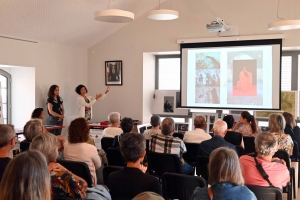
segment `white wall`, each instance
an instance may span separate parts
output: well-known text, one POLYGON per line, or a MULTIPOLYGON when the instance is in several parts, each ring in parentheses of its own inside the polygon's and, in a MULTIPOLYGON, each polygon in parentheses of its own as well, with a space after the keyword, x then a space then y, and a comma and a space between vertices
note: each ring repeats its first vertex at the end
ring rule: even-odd
MULTIPOLYGON (((127 116, 147 122, 146 119, 149 114, 149 94, 143 89, 152 90, 147 86, 149 63, 143 61, 143 53, 148 52, 153 52, 176 51, 180 50, 180 45, 176 43, 177 39, 209 37, 217 37, 217 33, 209 33, 204 26, 214 20, 216 16, 223 18, 227 24, 233 24, 238 26, 240 31, 240 35, 250 35, 279 33, 266 30, 269 23, 277 20, 276 14, 277 2, 270 0, 261 1, 243 0, 228 0, 224 1, 216 0, 205 0, 201 1, 197 0, 172 0, 173 8, 179 12, 179 19, 172 21, 159 21, 149 20, 146 15, 137 19, 104 40, 95 45, 88 50, 88 80, 90 92, 104 91, 104 62, 110 60, 123 60, 123 86, 115 86, 111 87, 111 91, 104 101, 93 107, 94 111, 94 121, 100 121, 105 120, 108 113, 112 111, 117 111, 121 112, 121 116, 127 116), (96 54, 90 54, 94 50, 96 54)), ((284 31, 285 37, 283 41, 283 46, 300 46, 300 30, 284 31)), ((282 6, 281 14, 287 17, 288 13, 284 6, 282 6)), ((165 8, 170 5, 170 0, 161 6, 165 8)))

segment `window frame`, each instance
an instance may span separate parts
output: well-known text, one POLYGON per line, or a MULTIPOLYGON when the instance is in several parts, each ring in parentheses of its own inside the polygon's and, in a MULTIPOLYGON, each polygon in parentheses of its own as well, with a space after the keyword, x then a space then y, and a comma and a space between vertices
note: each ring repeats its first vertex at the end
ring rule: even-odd
POLYGON ((11 103, 11 83, 12 77, 11 79, 11 74, 10 74, 7 72, 1 69, 0 70, 0 75, 1 75, 7 78, 7 98, 6 96, 7 104, 7 124, 11 124, 11 106, 12 108, 11 103))

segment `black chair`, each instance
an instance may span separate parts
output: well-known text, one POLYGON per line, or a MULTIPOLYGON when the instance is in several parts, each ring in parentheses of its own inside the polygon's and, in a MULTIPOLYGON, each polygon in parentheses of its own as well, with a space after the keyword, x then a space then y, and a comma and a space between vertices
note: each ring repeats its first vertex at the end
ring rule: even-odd
POLYGON ((65 160, 57 160, 57 162, 70 171, 74 174, 82 178, 87 182, 88 186, 88 187, 92 187, 93 185, 91 174, 88 165, 84 162, 71 161, 65 160))
POLYGON ((195 188, 197 187, 201 187, 202 188, 207 186, 206 181, 201 177, 186 175, 181 174, 169 173, 168 172, 163 174, 162 179, 162 183, 163 197, 168 200, 168 199, 172 199, 189 200, 191 197, 195 188))
POLYGON ((183 154, 183 159, 184 157, 185 162, 189 163, 192 167, 196 166, 197 154, 198 154, 199 144, 197 143, 185 143, 185 147, 186 145, 187 152, 183 154))
POLYGON ((283 200, 283 196, 282 192, 279 188, 273 187, 265 187, 261 186, 245 185, 254 193, 258 200, 283 200))
POLYGON ((148 159, 148 163, 149 173, 161 179, 163 174, 166 172, 177 173, 181 174, 181 161, 177 154, 173 154, 157 153, 149 151, 147 157, 148 159))
POLYGON ((177 137, 181 139, 182 140, 183 140, 184 134, 176 132, 171 136, 176 137, 177 137))
POLYGON ((105 137, 101 139, 101 146, 104 151, 105 151, 106 153, 108 148, 112 147, 114 139, 115 138, 105 137))
POLYGON ((109 187, 109 175, 113 172, 118 171, 122 169, 123 169, 123 167, 115 166, 105 166, 103 169, 103 181, 106 186, 109 187))
POLYGON ((300 188, 300 169, 299 162, 300 164, 299 153, 299 145, 297 141, 293 141, 294 143, 293 151, 293 155, 291 157, 291 161, 294 162, 298 162, 298 188, 300 188))
POLYGON ((243 137, 242 133, 238 132, 231 131, 227 131, 226 136, 225 134, 224 140, 234 145, 241 145, 241 144, 243 137))
POLYGON ((236 145, 236 149, 239 157, 242 157, 240 156, 245 155, 245 151, 243 147, 239 145, 236 145))
POLYGON ((245 149, 245 153, 247 154, 255 152, 255 145, 254 141, 255 137, 243 137, 244 145, 245 149))
POLYGON ((207 156, 197 156, 196 165, 196 173, 197 175, 203 177, 207 182, 208 180, 208 174, 209 176, 208 169, 209 157, 207 156))
POLYGON ((113 166, 122 166, 120 167, 126 166, 126 163, 120 151, 120 149, 114 148, 108 148, 106 154, 107 159, 108 161, 108 165, 113 166))

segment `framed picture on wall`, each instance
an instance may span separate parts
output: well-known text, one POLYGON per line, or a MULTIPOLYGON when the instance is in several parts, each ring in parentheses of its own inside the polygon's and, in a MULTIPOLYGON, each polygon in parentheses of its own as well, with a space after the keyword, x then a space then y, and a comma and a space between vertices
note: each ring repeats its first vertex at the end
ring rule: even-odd
POLYGON ((122 62, 121 60, 117 60, 115 61, 105 61, 105 84, 106 86, 115 85, 122 85, 123 83, 123 75, 122 77, 123 71, 122 66, 122 62))

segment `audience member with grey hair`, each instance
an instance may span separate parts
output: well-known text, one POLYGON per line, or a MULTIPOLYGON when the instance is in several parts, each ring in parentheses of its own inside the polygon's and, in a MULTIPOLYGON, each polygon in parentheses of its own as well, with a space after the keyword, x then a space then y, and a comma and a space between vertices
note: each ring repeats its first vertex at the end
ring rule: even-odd
POLYGON ((159 134, 161 133, 160 126, 161 121, 160 116, 156 115, 153 115, 151 118, 150 124, 152 125, 152 128, 148 130, 145 130, 143 134, 146 139, 149 140, 150 140, 152 135, 155 134, 159 134))
POLYGON ((214 135, 211 139, 201 142, 199 146, 198 155, 205 156, 210 156, 211 152, 216 149, 220 147, 226 147, 232 149, 236 151, 236 147, 233 145, 229 143, 224 140, 224 137, 226 133, 227 127, 227 123, 222 120, 217 120, 214 124, 213 128, 214 134, 214 135))
POLYGON ((25 140, 20 143, 20 150, 21 152, 26 151, 28 150, 31 142, 36 135, 44 133, 43 132, 43 130, 41 121, 38 119, 34 119, 29 121, 25 124, 23 131, 23 134, 25 138, 25 140))
POLYGON ((201 142, 206 140, 211 139, 211 138, 210 134, 206 133, 205 133, 204 129, 206 128, 206 119, 204 115, 197 115, 194 119, 194 124, 195 130, 185 132, 183 140, 186 143, 201 143, 201 142))
POLYGON ((6 167, 11 159, 12 158, 9 158, 10 151, 14 148, 15 144, 16 134, 13 128, 8 125, 2 124, 0 124, 0 183, 2 179, 2 177, 6 167))
POLYGON ((293 141, 290 135, 284 133, 284 131, 286 124, 285 118, 280 114, 271 114, 269 117, 269 126, 270 132, 274 134, 277 138, 278 142, 278 149, 282 149, 287 151, 291 156, 293 152, 293 145, 294 147, 293 141))
POLYGON ((258 156, 254 158, 250 156, 246 155, 240 157, 240 161, 242 172, 245 182, 245 184, 261 186, 271 186, 262 176, 258 170, 256 166, 256 160, 260 164, 269 177, 269 179, 273 186, 280 188, 284 187, 289 180, 289 172, 284 161, 277 158, 272 158, 277 150, 277 139, 275 135, 271 133, 261 133, 256 136, 255 141, 255 148, 258 156))
POLYGON ((108 115, 108 119, 111 124, 111 126, 104 129, 103 134, 102 132, 102 137, 108 137, 113 138, 118 135, 119 135, 123 132, 121 128, 119 128, 120 122, 120 113, 118 112, 112 112, 108 115))

